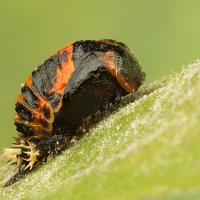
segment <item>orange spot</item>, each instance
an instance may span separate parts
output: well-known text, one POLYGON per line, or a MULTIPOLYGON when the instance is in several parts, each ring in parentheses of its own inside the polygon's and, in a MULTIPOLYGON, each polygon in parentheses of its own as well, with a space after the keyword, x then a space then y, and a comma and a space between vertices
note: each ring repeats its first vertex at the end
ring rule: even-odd
POLYGON ((42 137, 45 137, 50 135, 51 131, 49 130, 52 130, 52 123, 51 125, 50 123, 48 128, 44 128, 41 124, 32 123, 30 126, 33 130, 34 131, 34 135, 42 135, 42 137))
POLYGON ((94 89, 93 91, 93 95, 97 97, 103 96, 103 91, 99 89, 94 89))
POLYGON ((24 104, 25 100, 23 95, 20 95, 17 100, 17 103, 24 104))
POLYGON ((112 51, 108 51, 108 53, 107 51, 103 57, 102 62, 104 62, 106 65, 108 71, 116 78, 118 83, 120 84, 123 89, 124 89, 129 93, 130 93, 134 92, 137 88, 135 83, 134 80, 128 79, 128 81, 125 80, 124 75, 122 75, 121 71, 117 67, 115 64, 115 53, 112 51))
POLYGON ((25 85, 31 87, 32 87, 33 83, 32 77, 30 75, 30 78, 29 76, 25 82, 25 85))
POLYGON ((61 55, 65 52, 67 52, 68 57, 67 61, 62 61, 64 62, 60 63, 61 67, 61 70, 59 67, 57 68, 56 77, 56 81, 54 85, 54 86, 50 92, 50 93, 54 93, 54 92, 62 96, 64 93, 65 88, 69 81, 75 69, 74 67, 73 60, 73 46, 71 43, 70 45, 63 49, 58 52, 59 55, 61 55))

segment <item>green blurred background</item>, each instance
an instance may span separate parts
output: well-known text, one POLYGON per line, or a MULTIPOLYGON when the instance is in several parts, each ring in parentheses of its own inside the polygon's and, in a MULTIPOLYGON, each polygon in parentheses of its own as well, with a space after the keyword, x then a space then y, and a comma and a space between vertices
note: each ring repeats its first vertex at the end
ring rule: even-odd
POLYGON ((0 87, 1 91, 0 110, 0 146, 8 146, 12 142, 12 138, 16 133, 13 123, 14 109, 14 104, 20 91, 20 83, 24 81, 34 68, 40 64, 47 58, 68 43, 81 39, 96 39, 109 38, 118 40, 127 44, 133 51, 141 63, 147 74, 147 83, 178 70, 183 66, 191 62, 200 57, 200 44, 199 40, 200 34, 200 0, 115 0, 111 1, 107 0, 82 0, 77 1, 59 0, 22 0, 12 1, 0 0, 0 67, 1 71, 0 76, 0 87))

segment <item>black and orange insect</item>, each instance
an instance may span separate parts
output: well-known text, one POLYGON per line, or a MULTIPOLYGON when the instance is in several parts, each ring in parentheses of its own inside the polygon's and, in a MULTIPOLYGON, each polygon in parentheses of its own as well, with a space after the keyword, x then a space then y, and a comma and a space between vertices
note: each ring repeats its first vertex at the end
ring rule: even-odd
MULTIPOLYGON (((16 104, 16 110, 15 123, 18 133, 15 143, 12 148, 6 149, 4 154, 8 160, 15 164, 18 170, 18 174, 22 174, 35 168, 42 163, 47 161, 50 157, 55 155, 69 147, 74 140, 73 138, 82 135, 84 131, 80 128, 88 117, 99 111, 102 112, 106 110, 111 102, 115 104, 119 98, 129 93, 135 92, 142 84, 145 78, 145 74, 134 56, 126 45, 120 42, 105 39, 97 41, 93 40, 84 40, 75 42, 60 50, 55 54, 49 58, 41 65, 35 69, 22 86, 21 93, 18 98, 16 104)), ((17 177, 8 181, 7 185, 12 184, 17 177)))

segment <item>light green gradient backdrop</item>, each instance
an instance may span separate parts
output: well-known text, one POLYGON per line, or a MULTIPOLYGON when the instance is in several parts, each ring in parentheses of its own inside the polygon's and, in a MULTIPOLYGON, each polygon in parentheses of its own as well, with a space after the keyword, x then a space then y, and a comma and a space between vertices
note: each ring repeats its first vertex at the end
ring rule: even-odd
POLYGON ((31 72, 32 70, 60 48, 64 47, 67 43, 81 39, 96 39, 109 38, 118 40, 126 43, 133 51, 141 63, 147 74, 147 83, 166 75, 181 68, 182 65, 185 65, 200 57, 200 44, 199 40, 200 36, 200 1, 196 0, 117 0, 110 1, 108 0, 82 0, 77 1, 59 0, 20 0, 14 1, 0 0, 0 7, 0 89, 1 93, 0 106, 0 146, 6 146, 10 144, 12 140, 11 136, 16 134, 15 128, 13 124, 14 108, 14 104, 20 91, 20 85, 31 72))

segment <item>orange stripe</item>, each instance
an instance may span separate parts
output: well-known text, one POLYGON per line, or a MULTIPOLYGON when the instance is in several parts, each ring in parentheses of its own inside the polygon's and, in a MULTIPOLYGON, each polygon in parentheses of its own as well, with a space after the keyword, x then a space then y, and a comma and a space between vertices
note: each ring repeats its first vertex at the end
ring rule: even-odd
MULTIPOLYGON (((39 118, 41 112, 42 114, 45 109, 49 109, 50 111, 50 119, 46 119, 49 123, 52 123, 54 120, 53 114, 53 110, 52 110, 51 106, 48 101, 39 95, 39 94, 32 90, 33 82, 33 80, 31 76, 25 81, 25 86, 27 86, 34 94, 39 100, 38 104, 39 102, 39 104, 37 108, 32 110, 36 110, 35 113, 37 113, 36 119, 37 118, 39 118)), ((45 118, 44 115, 42 116, 45 118)), ((23 95, 22 97, 24 98, 23 95)))
POLYGON ((61 64, 60 62, 61 67, 61 71, 59 67, 57 68, 56 77, 56 81, 53 87, 50 92, 50 93, 54 93, 54 92, 62 96, 63 96, 65 88, 69 81, 75 69, 73 62, 73 44, 70 44, 70 45, 63 49, 58 52, 59 55, 61 55, 65 52, 67 52, 68 58, 67 57, 67 62, 65 61, 64 60, 61 64))
POLYGON ((33 85, 33 81, 31 76, 27 78, 27 79, 25 82, 25 86, 32 90, 33 93, 35 94, 39 101, 39 105, 38 108, 31 108, 27 107, 25 99, 23 95, 22 94, 18 97, 17 102, 17 103, 21 104, 33 114, 35 119, 27 124, 25 119, 24 121, 18 114, 15 117, 15 122, 17 122, 19 124, 23 124, 28 127, 31 127, 33 130, 33 135, 40 135, 40 138, 46 137, 47 133, 49 134, 47 135, 51 134, 52 128, 52 124, 54 120, 53 110, 52 109, 48 101, 40 96, 40 95, 36 93, 31 89, 33 85), (43 112, 45 109, 49 109, 50 113, 50 118, 48 119, 46 119, 43 112), (41 123, 41 120, 45 120, 48 124, 48 128, 43 127, 41 123))
POLYGON ((25 85, 27 85, 31 87, 33 85, 33 81, 31 75, 30 78, 29 76, 25 82, 25 85))
MULTIPOLYGON (((25 102, 24 97, 21 95, 20 95, 17 102, 18 103, 22 105, 29 111, 33 114, 34 118, 34 120, 30 123, 34 123, 36 124, 41 123, 41 120, 43 120, 47 122, 49 124, 51 124, 52 123, 54 119, 49 118, 51 119, 49 120, 45 118, 43 113, 42 112, 38 112, 34 109, 29 108, 25 102)), ((20 118, 19 117, 15 117, 15 120, 18 119, 20 118)), ((22 121, 28 121, 26 120, 20 119, 22 121)))
MULTIPOLYGON (((47 136, 47 135, 51 134, 52 128, 52 124, 54 120, 53 110, 52 109, 48 101, 44 98, 37 94, 33 91, 34 94, 38 97, 39 101, 39 105, 37 109, 30 109, 31 112, 35 114, 35 119, 34 121, 27 124, 21 117, 17 114, 15 118, 15 122, 20 124, 20 123, 32 128, 33 130, 33 136, 31 136, 31 138, 36 139, 40 139, 47 136), (51 118, 48 120, 44 117, 43 112, 45 108, 50 109, 51 118), (49 127, 48 128, 44 128, 40 122, 41 119, 45 119, 48 123, 49 127)), ((67 52, 68 57, 67 61, 60 63, 60 69, 58 66, 56 73, 56 81, 50 93, 54 93, 54 92, 63 96, 65 88, 69 81, 75 69, 74 67, 73 60, 73 43, 65 48, 59 51, 58 54, 62 55, 65 52, 67 52)), ((33 85, 33 81, 31 76, 25 81, 25 85, 31 89, 33 85)), ((20 95, 17 101, 25 106, 25 100, 23 95, 20 95)), ((59 106, 60 108, 61 104, 61 102, 59 106)))
POLYGON ((23 95, 19 95, 18 100, 17 98, 17 103, 24 104, 25 102, 24 96, 23 95))
POLYGON ((125 80, 124 76, 121 72, 119 68, 117 68, 117 66, 115 64, 116 57, 114 52, 113 51, 109 51, 107 52, 106 52, 102 59, 102 62, 106 64, 107 69, 112 75, 112 76, 116 78, 118 83, 120 84, 123 89, 124 89, 129 93, 130 93, 134 92, 137 88, 136 84, 135 83, 133 79, 132 81, 129 77, 128 81, 125 80))
POLYGON ((16 123, 26 125, 24 126, 32 128, 33 132, 33 135, 40 135, 40 133, 42 137, 45 137, 51 133, 52 127, 52 123, 51 125, 50 123, 48 128, 43 127, 41 124, 42 123, 39 123, 29 122, 27 125, 26 121, 21 119, 20 116, 17 116, 15 119, 15 121, 16 123), (46 135, 43 136, 43 134, 47 134, 46 135))
POLYGON ((33 80, 31 76, 30 77, 29 76, 25 82, 25 86, 27 86, 34 94, 39 100, 39 107, 35 109, 38 109, 36 110, 41 111, 45 109, 46 108, 50 107, 49 103, 38 94, 37 94, 31 89, 33 85, 33 80))
POLYGON ((17 104, 18 103, 22 105, 28 110, 32 113, 33 113, 35 118, 34 122, 37 122, 37 120, 43 119, 47 121, 48 123, 52 123, 53 121, 53 119, 49 118, 51 119, 47 119, 44 117, 43 110, 43 109, 47 108, 45 107, 49 108, 46 104, 46 102, 44 101, 39 103, 39 111, 34 108, 32 108, 28 107, 26 103, 23 95, 20 95, 17 100, 17 104))

